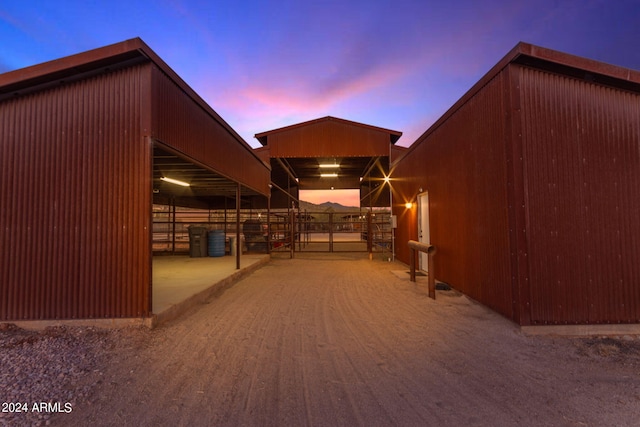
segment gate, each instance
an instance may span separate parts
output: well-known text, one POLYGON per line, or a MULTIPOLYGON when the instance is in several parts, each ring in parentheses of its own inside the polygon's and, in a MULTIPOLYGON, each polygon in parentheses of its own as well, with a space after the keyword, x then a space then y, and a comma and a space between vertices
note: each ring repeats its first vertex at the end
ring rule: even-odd
POLYGON ((271 214, 269 224, 271 247, 272 251, 288 250, 294 252, 379 252, 392 254, 393 231, 389 209, 335 212, 307 211, 296 210, 271 214))

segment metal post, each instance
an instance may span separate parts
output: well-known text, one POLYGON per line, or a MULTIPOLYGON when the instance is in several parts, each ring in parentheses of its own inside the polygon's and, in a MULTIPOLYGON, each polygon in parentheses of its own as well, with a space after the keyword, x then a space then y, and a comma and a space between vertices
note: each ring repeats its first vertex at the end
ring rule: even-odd
POLYGON ((294 258, 295 240, 295 211, 291 208, 290 215, 290 258, 292 259, 294 258))
POLYGON ((240 258, 242 250, 242 246, 240 238, 240 225, 241 195, 241 184, 237 182, 236 195, 236 242, 237 246, 236 253, 236 269, 240 270, 240 258))
POLYGON ((333 253, 333 214, 331 211, 329 214, 329 252, 333 253))
POLYGON ((271 228, 271 224, 270 205, 271 198, 269 195, 267 203, 267 254, 271 254, 271 243, 272 245, 271 238, 272 232, 271 228))
POLYGON ((171 210, 172 226, 172 255, 175 255, 176 247, 176 208, 175 199, 172 195, 171 200, 171 206, 172 212, 171 210))
POLYGON ((372 232, 373 234, 372 219, 372 214, 370 210, 367 214, 367 247, 369 254, 369 259, 372 260, 373 258, 373 237, 372 232))

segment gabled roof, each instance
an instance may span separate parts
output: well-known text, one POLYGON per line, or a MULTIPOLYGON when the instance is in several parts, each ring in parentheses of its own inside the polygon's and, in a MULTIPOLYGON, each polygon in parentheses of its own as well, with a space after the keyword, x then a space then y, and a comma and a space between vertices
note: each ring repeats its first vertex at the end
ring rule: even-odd
POLYGON ((5 73, 0 74, 0 101, 10 98, 49 88, 63 85, 72 81, 78 80, 145 62, 151 62, 172 80, 181 90, 198 104, 240 142, 252 152, 252 147, 223 119, 168 65, 140 38, 133 38, 121 42, 61 58, 5 73))
POLYGON ((0 75, 0 100, 15 96, 19 96, 33 91, 45 89, 83 78, 90 75, 103 73, 125 66, 147 61, 152 58, 148 55, 155 56, 158 61, 166 66, 148 47, 141 39, 136 38, 122 42, 46 62, 5 73, 0 75))
POLYGON ((304 127, 328 121, 333 121, 339 123, 360 127, 381 132, 388 133, 390 137, 390 143, 395 144, 402 135, 402 132, 387 129, 338 118, 330 116, 316 119, 268 131, 256 134, 255 137, 263 146, 267 145, 268 136, 278 133, 302 127, 304 127))
POLYGON ((431 126, 409 146, 407 151, 402 156, 398 157, 395 163, 415 149, 421 141, 431 134, 460 108, 474 96, 489 82, 510 64, 517 64, 564 75, 630 91, 640 92, 640 71, 626 68, 545 48, 527 43, 520 42, 499 61, 431 126))

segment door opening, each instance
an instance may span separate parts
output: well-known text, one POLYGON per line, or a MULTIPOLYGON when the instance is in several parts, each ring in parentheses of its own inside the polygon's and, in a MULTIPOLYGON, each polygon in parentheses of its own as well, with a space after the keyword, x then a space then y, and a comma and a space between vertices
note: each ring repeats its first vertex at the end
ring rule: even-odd
MULTIPOLYGON (((418 203, 418 239, 420 243, 430 244, 429 211, 429 201, 428 192, 425 192, 418 195, 417 199, 418 203)), ((423 252, 419 252, 419 269, 427 273, 428 273, 428 261, 427 254, 423 252)))

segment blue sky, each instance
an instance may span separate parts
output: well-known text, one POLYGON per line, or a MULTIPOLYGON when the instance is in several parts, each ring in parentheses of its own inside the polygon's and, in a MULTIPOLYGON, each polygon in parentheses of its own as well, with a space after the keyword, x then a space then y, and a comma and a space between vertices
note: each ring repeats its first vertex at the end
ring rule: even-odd
POLYGON ((257 147, 256 133, 329 115, 404 132, 398 144, 408 146, 518 42, 522 41, 630 68, 640 69, 640 0, 537 0, 361 1, 196 1, 190 0, 64 1, 3 0, 0 4, 0 73, 136 37, 143 39, 250 144, 257 147))

